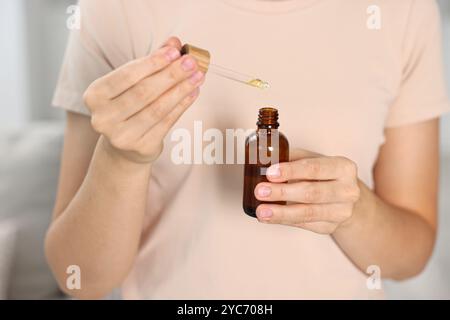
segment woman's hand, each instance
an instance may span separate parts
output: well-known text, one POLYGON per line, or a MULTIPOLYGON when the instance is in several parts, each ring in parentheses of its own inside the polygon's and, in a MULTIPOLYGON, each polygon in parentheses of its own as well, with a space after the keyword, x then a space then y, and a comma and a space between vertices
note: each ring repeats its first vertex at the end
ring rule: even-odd
POLYGON ((93 129, 101 134, 108 148, 132 161, 142 163, 149 163, 154 161, 162 151, 163 139, 167 133, 178 119, 194 101, 199 93, 199 86, 204 82, 204 74, 198 70, 198 66, 194 58, 189 56, 180 57, 181 42, 177 39, 173 38, 168 41, 167 45, 160 49, 150 56, 132 61, 118 69, 92 83, 85 93, 84 100, 92 115, 91 121, 93 129))
POLYGON ((277 164, 267 169, 267 177, 270 183, 259 183, 255 189, 255 195, 258 200, 266 202, 279 201, 288 201, 288 205, 262 204, 257 208, 257 216, 260 222, 295 226, 321 234, 331 234, 352 217, 354 204, 359 200, 360 194, 356 164, 350 160, 343 157, 327 157, 300 150, 295 150, 290 162, 277 164))

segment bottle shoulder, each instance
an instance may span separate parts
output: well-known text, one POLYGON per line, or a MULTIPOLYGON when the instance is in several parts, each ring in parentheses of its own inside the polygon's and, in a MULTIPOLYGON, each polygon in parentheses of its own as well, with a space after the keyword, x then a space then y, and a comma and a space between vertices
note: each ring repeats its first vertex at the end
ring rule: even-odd
POLYGON ((260 129, 261 130, 256 130, 249 134, 246 138, 246 143, 249 143, 258 139, 258 137, 264 134, 272 135, 272 137, 275 133, 276 132, 278 134, 281 141, 285 141, 286 144, 288 144, 288 140, 286 136, 281 131, 273 129, 268 129, 266 130, 268 131, 261 131, 266 129, 260 129))
POLYGON ((254 131, 247 136, 245 142, 248 143, 257 139, 258 135, 257 131, 256 130, 254 131))

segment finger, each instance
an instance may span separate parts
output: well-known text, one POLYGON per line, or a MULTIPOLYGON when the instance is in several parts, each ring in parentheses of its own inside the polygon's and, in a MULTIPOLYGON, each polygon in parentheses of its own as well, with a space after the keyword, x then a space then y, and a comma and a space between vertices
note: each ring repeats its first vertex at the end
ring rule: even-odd
POLYGON ((175 107, 163 120, 158 123, 144 134, 141 138, 139 142, 140 144, 144 145, 144 148, 151 146, 154 141, 163 139, 173 126, 187 109, 194 103, 197 98, 199 94, 199 88, 198 88, 188 96, 175 107))
POLYGON ((172 36, 164 43, 162 47, 168 46, 176 48, 179 50, 181 50, 182 46, 182 44, 179 38, 174 36, 172 36))
POLYGON ((184 81, 171 89, 158 98, 157 100, 136 114, 131 117, 126 121, 128 126, 140 132, 140 136, 143 135, 156 124, 163 119, 183 100, 187 97, 204 82, 204 74, 200 72, 197 72, 190 78, 184 81))
POLYGON ((188 108, 195 102, 198 97, 200 93, 200 88, 197 88, 187 97, 180 103, 177 106, 173 111, 155 126, 155 131, 159 133, 163 136, 165 136, 188 108))
POLYGON ((334 233, 339 225, 340 224, 329 222, 313 222, 309 223, 303 223, 296 225, 298 227, 318 234, 329 235, 334 233))
POLYGON ((290 150, 290 161, 300 160, 301 159, 306 158, 310 158, 321 157, 324 155, 310 151, 298 148, 294 148, 290 150))
POLYGON ((121 117, 129 118, 159 98, 164 93, 182 81, 185 80, 191 76, 197 71, 198 67, 196 60, 190 56, 184 56, 171 64, 171 65, 155 74, 150 77, 144 79, 125 92, 119 97, 113 101, 111 107, 121 112, 121 117))
POLYGON ((109 99, 113 99, 132 87, 141 80, 165 68, 172 62, 180 57, 180 52, 176 48, 170 47, 165 47, 158 50, 153 54, 139 59, 134 60, 126 64, 105 76, 100 79, 99 83, 104 90, 103 94, 109 99))
POLYGON ((277 164, 270 167, 267 171, 267 177, 269 181, 276 182, 285 182, 291 180, 334 180, 344 176, 351 170, 355 168, 349 168, 352 162, 340 157, 318 157, 314 158, 306 158, 294 161, 277 164))
POLYGON ((300 203, 307 203, 312 204, 317 203, 331 203, 352 202, 359 197, 356 186, 354 189, 342 182, 338 181, 304 182, 288 183, 261 183, 256 186, 255 191, 255 196, 258 200, 267 202, 276 201, 290 201, 300 203))
POLYGON ((275 224, 296 225, 304 223, 317 222, 331 222, 338 223, 346 220, 352 215, 352 206, 348 204, 294 204, 286 205, 262 204, 258 206, 256 213, 259 220, 266 222, 275 224))

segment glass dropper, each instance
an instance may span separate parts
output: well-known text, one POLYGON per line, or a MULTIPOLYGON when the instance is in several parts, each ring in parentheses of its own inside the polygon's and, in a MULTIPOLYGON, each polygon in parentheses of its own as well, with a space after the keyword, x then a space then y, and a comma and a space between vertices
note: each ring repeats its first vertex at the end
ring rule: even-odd
POLYGON ((250 76, 236 71, 219 66, 214 64, 210 64, 209 68, 210 72, 225 78, 242 83, 261 89, 266 89, 270 88, 269 83, 260 79, 256 77, 250 76))
POLYGON ((187 44, 180 50, 182 55, 188 54, 193 56, 197 60, 199 67, 199 69, 205 73, 209 71, 219 76, 260 89, 267 89, 271 87, 268 82, 264 81, 259 78, 248 75, 214 64, 210 63, 211 58, 210 53, 206 50, 187 44))

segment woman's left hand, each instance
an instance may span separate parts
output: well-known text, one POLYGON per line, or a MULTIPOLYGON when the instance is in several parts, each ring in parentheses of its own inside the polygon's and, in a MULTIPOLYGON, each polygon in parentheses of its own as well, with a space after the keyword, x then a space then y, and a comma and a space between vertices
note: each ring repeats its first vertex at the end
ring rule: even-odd
POLYGON ((353 214, 354 205, 360 199, 360 190, 356 163, 344 157, 328 157, 301 150, 294 150, 291 161, 274 165, 267 170, 267 177, 270 182, 258 184, 255 190, 255 195, 258 200, 266 202, 287 201, 288 205, 281 205, 266 203, 259 205, 257 209, 257 216, 260 222, 295 226, 321 234, 332 234, 335 230, 349 221, 353 214))

